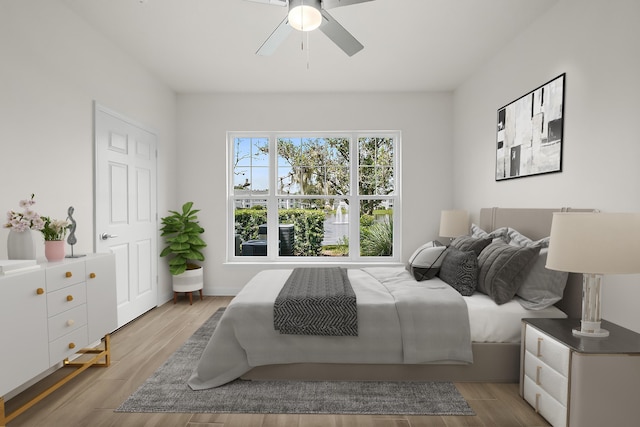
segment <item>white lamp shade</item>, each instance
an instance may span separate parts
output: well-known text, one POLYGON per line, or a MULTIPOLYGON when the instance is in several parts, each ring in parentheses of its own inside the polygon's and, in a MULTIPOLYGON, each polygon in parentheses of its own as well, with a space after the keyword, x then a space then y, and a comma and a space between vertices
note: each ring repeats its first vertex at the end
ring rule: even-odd
POLYGON ((290 26, 299 31, 311 31, 316 29, 322 24, 322 16, 320 10, 320 0, 290 0, 289 5, 288 22, 290 26))
POLYGON ((453 238, 468 234, 469 230, 469 213, 465 210, 445 210, 441 212, 440 228, 439 235, 443 237, 448 237, 453 238))
POLYGON ((568 272, 594 274, 627 274, 640 273, 640 213, 570 213, 554 213, 552 222, 546 267, 550 269, 568 272))

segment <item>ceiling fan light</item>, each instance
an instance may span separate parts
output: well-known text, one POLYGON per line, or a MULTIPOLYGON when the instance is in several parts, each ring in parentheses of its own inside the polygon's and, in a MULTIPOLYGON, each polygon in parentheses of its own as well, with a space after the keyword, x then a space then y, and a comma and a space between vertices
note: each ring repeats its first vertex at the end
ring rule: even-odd
POLYGON ((290 8, 288 15, 289 24, 295 29, 301 31, 311 31, 317 29, 322 22, 322 16, 318 7, 315 6, 315 2, 311 2, 313 5, 306 4, 303 3, 290 8))

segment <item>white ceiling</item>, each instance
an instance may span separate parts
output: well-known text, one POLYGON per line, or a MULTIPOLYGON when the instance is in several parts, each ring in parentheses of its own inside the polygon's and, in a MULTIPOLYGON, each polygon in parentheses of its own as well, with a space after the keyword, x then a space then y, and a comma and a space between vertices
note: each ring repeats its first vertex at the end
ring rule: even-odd
POLYGON ((178 93, 206 92, 384 91, 434 91, 454 89, 524 29, 560 0, 378 0, 332 9, 330 14, 366 47, 350 58, 319 31, 310 32, 307 51, 301 51, 302 33, 294 31, 271 57, 255 56, 256 51, 287 14, 286 8, 242 0, 62 0, 74 11, 100 32, 178 93))

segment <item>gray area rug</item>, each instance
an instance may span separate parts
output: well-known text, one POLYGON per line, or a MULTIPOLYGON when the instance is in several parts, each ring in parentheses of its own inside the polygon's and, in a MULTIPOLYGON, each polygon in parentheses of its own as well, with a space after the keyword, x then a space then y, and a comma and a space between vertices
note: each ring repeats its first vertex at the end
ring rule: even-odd
POLYGON ((118 408, 115 412, 168 412, 191 413, 262 413, 285 414, 377 414, 400 415, 475 415, 452 382, 312 381, 248 381, 238 380, 214 389, 194 391, 188 387, 187 382, 222 313, 220 309, 209 319, 133 394, 118 408))

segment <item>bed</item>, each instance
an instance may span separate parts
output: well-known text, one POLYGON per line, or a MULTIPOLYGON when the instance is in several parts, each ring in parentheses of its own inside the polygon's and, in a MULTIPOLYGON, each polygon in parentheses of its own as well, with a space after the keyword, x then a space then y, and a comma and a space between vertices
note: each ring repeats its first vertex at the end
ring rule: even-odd
MULTIPOLYGON (((265 379, 346 380, 435 380, 501 382, 517 382, 519 376, 521 319, 533 317, 580 317, 581 278, 570 273, 561 300, 551 306, 529 310, 519 296, 497 305, 494 298, 476 291, 472 296, 463 296, 438 278, 418 282, 402 267, 373 267, 348 270, 348 278, 357 296, 358 336, 327 336, 282 334, 274 329, 274 302, 292 270, 288 269, 266 270, 252 278, 226 309, 189 382, 192 389, 217 387, 238 378, 257 380, 265 379), (438 325, 434 328, 424 328, 425 324, 438 325)), ((476 230, 483 233, 515 230, 531 243, 549 236, 552 213, 569 209, 518 209, 488 208, 481 210, 476 230)))

